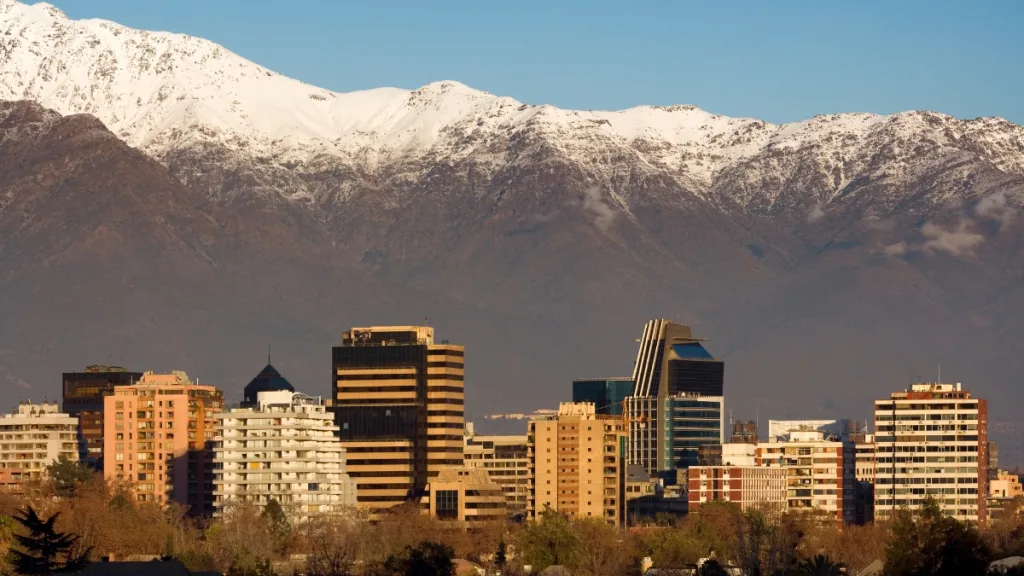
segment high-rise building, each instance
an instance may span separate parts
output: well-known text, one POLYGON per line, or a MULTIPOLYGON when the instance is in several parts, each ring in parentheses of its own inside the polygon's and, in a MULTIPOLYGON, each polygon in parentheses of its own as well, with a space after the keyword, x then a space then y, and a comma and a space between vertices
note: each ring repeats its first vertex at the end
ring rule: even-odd
POLYGON ((743 510, 753 508, 766 512, 784 512, 787 508, 787 472, 785 468, 747 465, 727 466, 697 466, 687 469, 688 501, 689 512, 699 514, 702 506, 710 502, 730 502, 736 504, 743 510))
POLYGON ((850 429, 849 438, 854 445, 855 453, 855 517, 854 522, 859 525, 874 523, 874 490, 876 478, 876 459, 874 435, 868 432, 866 427, 861 427, 859 423, 853 422, 854 426, 850 429))
POLYGON ((528 489, 528 447, 527 436, 507 435, 477 435, 473 430, 472 423, 467 423, 464 450, 465 467, 482 468, 487 472, 492 481, 502 488, 505 498, 507 508, 510 513, 523 513, 526 509, 528 489))
POLYGON ((268 364, 244 387, 242 407, 255 407, 259 405, 258 397, 259 393, 279 391, 295 392, 294 388, 289 381, 282 376, 269 362, 269 355, 268 358, 268 364))
POLYGON ((82 372, 63 373, 63 407, 66 413, 79 420, 78 434, 79 450, 79 459, 98 470, 103 471, 103 415, 104 397, 111 395, 115 387, 133 384, 141 378, 142 373, 129 371, 119 366, 90 365, 82 372))
POLYGON ((445 467, 463 466, 464 394, 464 347, 434 340, 434 328, 423 326, 354 328, 344 333, 341 345, 333 348, 333 409, 343 445, 347 451, 349 473, 357 482, 359 507, 372 516, 403 502, 420 502, 428 483, 445 467))
POLYGON ((356 489, 354 481, 345 473, 345 451, 336 437, 337 429, 332 415, 321 400, 287 390, 257 392, 255 406, 239 408, 216 415, 217 427, 214 451, 214 495, 215 513, 219 514, 232 504, 251 504, 264 506, 272 500, 277 501, 291 521, 302 522, 315 515, 340 513, 356 505, 356 489))
POLYGON ((661 476, 667 483, 675 483, 676 470, 698 465, 698 450, 703 445, 723 443, 724 413, 724 362, 714 358, 692 334, 690 327, 660 319, 646 323, 640 343, 633 374, 634 392, 625 402, 629 436, 628 460, 630 464, 640 464, 649 474, 661 476))
POLYGON ((61 412, 55 403, 34 404, 30 402, 21 402, 16 411, 0 418, 0 470, 7 470, 14 477, 24 480, 41 478, 45 473, 47 468, 62 457, 74 461, 78 460, 77 428, 78 419, 61 412))
POLYGON ((458 467, 442 468, 431 481, 422 502, 432 516, 442 520, 457 521, 464 523, 471 530, 487 524, 501 522, 506 518, 506 501, 501 487, 492 480, 486 471, 480 468, 458 467))
POLYGON ((192 382, 183 370, 164 374, 146 371, 136 384, 116 387, 113 394, 104 398, 104 476, 108 479, 131 480, 138 500, 162 503, 173 501, 187 507, 191 514, 205 515, 213 513, 213 459, 212 444, 215 432, 215 416, 223 410, 223 393, 215 387, 192 382))
POLYGON ((625 399, 633 394, 633 380, 629 378, 598 378, 596 379, 577 379, 573 381, 573 402, 578 403, 586 402, 593 403, 598 414, 621 416, 623 412, 623 407, 625 399))
POLYGON ((711 355, 703 346, 700 339, 693 337, 690 327, 661 319, 649 321, 645 326, 636 360, 633 378, 636 396, 672 396, 681 394, 721 397, 724 393, 724 363, 711 355))
POLYGON ((875 519, 886 520, 900 507, 918 508, 927 496, 933 497, 944 512, 959 520, 983 523, 987 520, 986 498, 989 493, 988 432, 987 401, 973 397, 958 384, 924 383, 912 385, 908 390, 892 393, 888 399, 874 401, 876 461, 875 519))
POLYGON ((792 430, 785 440, 762 442, 757 445, 757 465, 762 466, 785 468, 788 508, 794 511, 817 510, 832 513, 838 522, 849 524, 855 522, 855 449, 852 441, 828 439, 821 430, 816 429, 792 430))
POLYGON ((594 405, 589 403, 562 403, 556 415, 531 419, 528 428, 530 482, 527 515, 534 520, 548 508, 575 518, 600 518, 618 527, 625 520, 626 430, 621 418, 597 414, 594 405))
POLYGON ((681 393, 670 397, 628 397, 626 402, 629 437, 628 459, 629 463, 642 465, 649 474, 659 476, 669 483, 673 483, 676 477, 676 470, 698 465, 700 447, 723 443, 724 409, 724 399, 720 397, 703 396, 681 393))

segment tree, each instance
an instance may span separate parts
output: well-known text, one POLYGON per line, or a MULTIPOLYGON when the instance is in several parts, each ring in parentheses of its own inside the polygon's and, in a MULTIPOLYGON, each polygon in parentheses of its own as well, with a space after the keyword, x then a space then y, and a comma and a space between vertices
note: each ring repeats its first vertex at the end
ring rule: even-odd
POLYGON ((699 576, 728 576, 728 573, 722 565, 715 559, 707 559, 700 567, 698 572, 699 576))
POLYGON ((553 565, 573 565, 580 545, 580 538, 565 515, 548 508, 542 512, 540 521, 531 523, 526 526, 521 535, 519 545, 524 564, 529 564, 538 571, 553 565))
POLYGON ((384 574, 396 576, 454 576, 454 551, 450 546, 435 542, 425 541, 414 547, 407 547, 403 553, 391 556, 384 564, 384 574))
POLYGON ((281 544, 291 535, 291 526, 287 517, 279 502, 275 499, 270 499, 265 506, 260 518, 266 522, 278 543, 281 544))
POLYGON ((916 515, 908 509, 897 511, 891 524, 884 569, 885 576, 979 576, 986 574, 991 554, 976 529, 944 514, 934 499, 928 496, 916 515))
POLYGON ((585 518, 572 522, 572 527, 579 539, 580 544, 567 567, 573 569, 575 573, 587 576, 618 576, 628 573, 631 561, 636 555, 632 553, 629 544, 615 528, 601 519, 585 518))
POLYGON ((507 545, 503 536, 499 542, 497 550, 494 557, 494 566, 500 570, 504 568, 507 563, 507 545))
POLYGON ((271 563, 268 559, 264 559, 250 566, 242 566, 242 564, 236 562, 231 565, 225 576, 277 576, 273 568, 271 563))
POLYGON ((800 563, 797 568, 797 574, 800 576, 841 576, 845 570, 845 566, 841 563, 834 562, 828 557, 822 554, 818 554, 811 558, 800 563))
POLYGON ((78 538, 72 535, 56 532, 55 525, 60 513, 53 514, 45 521, 41 519, 33 508, 29 506, 14 518, 28 534, 14 536, 24 551, 15 549, 11 551, 13 567, 16 573, 25 576, 48 575, 60 572, 76 572, 84 568, 88 563, 88 552, 76 556, 72 551, 78 538))
POLYGON ((86 483, 94 477, 95 473, 82 462, 69 460, 66 455, 62 455, 56 461, 47 468, 48 475, 53 483, 54 489, 57 496, 64 498, 74 495, 80 484, 86 483))
POLYGON ((352 571, 352 567, 355 562, 358 550, 358 543, 355 531, 347 519, 336 517, 323 516, 315 518, 301 528, 307 548, 307 571, 309 576, 348 576, 352 571))

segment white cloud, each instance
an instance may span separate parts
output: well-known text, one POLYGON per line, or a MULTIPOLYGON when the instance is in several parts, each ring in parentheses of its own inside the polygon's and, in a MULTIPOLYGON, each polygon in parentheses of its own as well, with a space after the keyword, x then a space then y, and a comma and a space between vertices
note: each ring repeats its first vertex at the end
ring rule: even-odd
POLYGON ((613 223, 617 214, 611 206, 603 201, 600 187, 596 186, 591 186, 585 192, 583 204, 585 209, 593 213, 596 217, 594 223, 601 230, 606 232, 613 223))
POLYGON ((900 242, 890 245, 885 246, 883 250, 884 254, 891 256, 899 256, 905 254, 908 250, 908 244, 904 241, 900 241, 900 242))
POLYGON ((975 247, 984 242, 984 236, 970 231, 968 221, 961 220, 954 230, 947 230, 938 225, 931 223, 927 223, 922 227, 921 232, 927 239, 924 245, 924 249, 929 252, 942 251, 955 256, 971 253, 975 247))
POLYGON ((1024 191, 1016 190, 1012 191, 1006 190, 1001 190, 981 199, 975 207, 975 212, 980 216, 994 220, 998 220, 1003 228, 1010 224, 1019 213, 1020 207, 1015 205, 1014 202, 1019 202, 1024 199, 1024 191))
POLYGON ((822 203, 819 202, 814 205, 809 212, 807 216, 807 222, 811 223, 815 222, 824 218, 825 214, 822 203))

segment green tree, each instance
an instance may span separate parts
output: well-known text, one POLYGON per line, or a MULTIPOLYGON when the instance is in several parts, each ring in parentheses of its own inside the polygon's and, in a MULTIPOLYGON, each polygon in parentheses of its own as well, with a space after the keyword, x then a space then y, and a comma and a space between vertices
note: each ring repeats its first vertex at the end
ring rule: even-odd
POLYGON ((524 564, 531 564, 534 570, 539 571, 553 565, 573 565, 580 546, 580 538, 565 515, 548 508, 542 513, 540 521, 528 524, 524 529, 520 538, 519 546, 524 564))
POLYGON ((904 509, 897 512, 891 524, 889 541, 887 546, 884 572, 885 576, 981 576, 986 574, 991 552, 976 529, 944 514, 934 499, 929 497, 916 513, 904 509))
POLYGON ((279 544, 281 543, 291 535, 291 525, 284 511, 279 502, 275 499, 270 499, 264 508, 261 517, 268 525, 272 533, 279 544))
POLYGON ((796 572, 799 576, 840 576, 845 573, 845 566, 841 563, 833 562, 828 556, 821 554, 817 554, 813 558, 805 560, 798 565, 796 572))
POLYGON ((93 479, 95 472, 82 462, 69 460, 66 455, 62 455, 46 469, 53 484, 57 496, 64 498, 74 495, 80 485, 93 479))
POLYGON ((226 576, 277 576, 269 559, 264 559, 251 566, 245 567, 238 563, 234 563, 230 566, 226 576))
POLYGON ((728 576, 728 573, 722 565, 715 559, 710 559, 701 564, 698 574, 701 576, 728 576))
POLYGON ((55 526, 59 513, 53 515, 44 522, 32 507, 28 507, 14 518, 27 533, 15 535, 15 539, 23 550, 11 550, 11 562, 16 573, 24 576, 47 575, 62 572, 75 572, 84 568, 88 563, 89 549, 77 556, 72 552, 78 539, 76 536, 57 532, 55 526))
POLYGON ((504 537, 502 537, 499 542, 497 550, 494 557, 494 566, 500 570, 504 568, 507 563, 507 546, 504 537))
POLYGON ((407 547, 402 553, 394 555, 388 558, 384 565, 384 574, 396 576, 454 576, 454 551, 450 546, 436 542, 424 541, 414 547, 407 547))

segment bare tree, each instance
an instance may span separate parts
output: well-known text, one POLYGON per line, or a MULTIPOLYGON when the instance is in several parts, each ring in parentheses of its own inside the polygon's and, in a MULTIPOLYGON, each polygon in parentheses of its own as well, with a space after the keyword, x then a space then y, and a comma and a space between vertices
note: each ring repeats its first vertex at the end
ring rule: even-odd
POLYGON ((353 519, 344 516, 332 515, 324 515, 313 518, 301 527, 301 533, 303 537, 308 559, 307 570, 309 576, 347 576, 351 574, 359 548, 356 523, 353 519))

